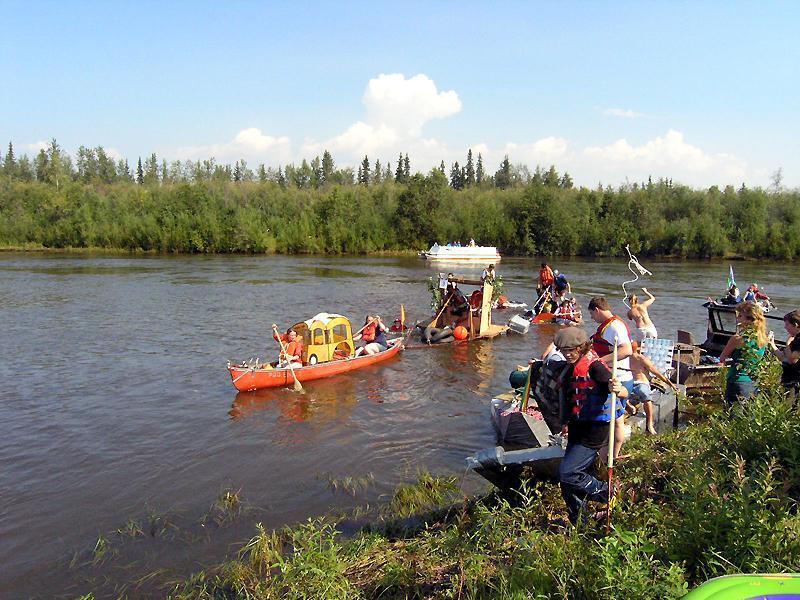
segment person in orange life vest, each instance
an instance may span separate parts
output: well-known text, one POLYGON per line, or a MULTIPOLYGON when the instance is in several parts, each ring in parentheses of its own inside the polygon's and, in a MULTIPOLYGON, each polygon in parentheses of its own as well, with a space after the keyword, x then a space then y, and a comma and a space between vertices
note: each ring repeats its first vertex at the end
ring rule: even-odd
POLYGON ((384 350, 388 349, 388 343, 385 336, 385 332, 389 329, 382 323, 380 316, 367 315, 364 328, 360 334, 354 336, 354 340, 361 339, 365 344, 355 352, 357 357, 366 354, 376 354, 384 350))
POLYGON ((288 366, 291 362, 293 367, 297 367, 302 366, 303 341, 297 334, 295 330, 291 329, 287 331, 288 343, 282 343, 285 350, 281 350, 279 364, 282 366, 288 366))
POLYGON ((554 283, 554 275, 552 270, 547 264, 543 262, 540 269, 539 274, 539 282, 537 288, 538 295, 540 295, 554 283))
POLYGON ((567 507, 570 522, 575 523, 582 518, 586 518, 586 505, 588 501, 606 502, 608 498, 608 483, 598 480, 591 472, 601 449, 607 445, 610 423, 610 392, 616 393, 615 414, 618 419, 624 414, 624 403, 629 391, 617 380, 612 378, 611 371, 593 350, 592 343, 584 330, 578 327, 567 327, 557 333, 554 340, 555 346, 572 366, 572 372, 564 383, 568 388, 569 417, 562 431, 567 434, 568 443, 559 471, 560 488, 567 507))
POLYGON ((291 341, 289 335, 291 331, 293 331, 291 327, 287 329, 285 334, 277 334, 277 325, 273 324, 273 339, 282 342, 285 346, 291 341))

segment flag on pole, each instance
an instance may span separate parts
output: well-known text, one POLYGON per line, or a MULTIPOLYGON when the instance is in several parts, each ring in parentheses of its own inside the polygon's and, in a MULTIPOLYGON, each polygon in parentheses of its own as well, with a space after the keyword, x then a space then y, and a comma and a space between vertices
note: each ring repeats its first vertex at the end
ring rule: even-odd
POLYGON ((729 265, 729 273, 727 283, 727 289, 730 289, 730 287, 736 285, 732 265, 729 265))

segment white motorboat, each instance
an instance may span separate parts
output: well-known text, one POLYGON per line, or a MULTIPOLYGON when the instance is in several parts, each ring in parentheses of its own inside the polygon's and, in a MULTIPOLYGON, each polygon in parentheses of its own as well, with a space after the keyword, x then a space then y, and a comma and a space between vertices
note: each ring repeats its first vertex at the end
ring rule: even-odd
POLYGON ((489 263, 496 263, 502 259, 496 247, 440 245, 436 242, 428 251, 420 252, 420 256, 428 260, 441 261, 475 261, 489 263))

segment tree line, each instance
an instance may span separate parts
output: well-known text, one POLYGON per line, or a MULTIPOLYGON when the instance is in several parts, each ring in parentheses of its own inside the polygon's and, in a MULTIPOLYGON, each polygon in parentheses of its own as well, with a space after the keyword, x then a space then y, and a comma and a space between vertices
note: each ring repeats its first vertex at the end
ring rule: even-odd
POLYGON ((54 140, 33 159, 15 156, 12 144, 0 159, 0 247, 103 248, 161 252, 330 253, 365 253, 425 249, 435 241, 475 239, 479 244, 496 246, 506 255, 614 256, 623 254, 626 243, 636 254, 648 256, 717 257, 732 255, 790 260, 800 255, 800 192, 780 189, 717 187, 699 191, 664 179, 618 186, 574 187, 569 174, 537 167, 533 173, 505 158, 493 175, 486 172, 480 154, 473 163, 471 150, 463 167, 455 162, 447 173, 444 163, 426 174, 412 173, 408 155, 400 155, 394 166, 364 158, 357 171, 336 166, 329 152, 299 165, 252 169, 243 161, 223 166, 212 159, 168 163, 152 155, 131 168, 125 159, 114 159, 101 148, 80 148, 74 161, 54 140))

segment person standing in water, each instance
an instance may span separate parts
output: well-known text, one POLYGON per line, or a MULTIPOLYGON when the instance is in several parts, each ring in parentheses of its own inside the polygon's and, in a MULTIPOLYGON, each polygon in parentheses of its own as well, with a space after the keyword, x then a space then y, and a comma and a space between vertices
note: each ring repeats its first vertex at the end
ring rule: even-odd
POLYGON ((655 301, 655 297, 645 288, 641 288, 644 293, 649 297, 645 300, 640 302, 636 295, 631 295, 631 307, 627 314, 628 318, 634 322, 636 328, 633 332, 633 336, 636 341, 640 343, 646 338, 651 338, 656 339, 658 335, 657 331, 649 315, 648 308, 655 301))

